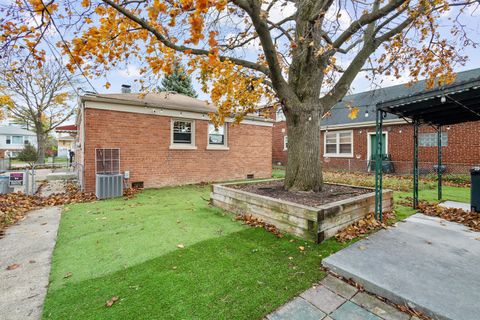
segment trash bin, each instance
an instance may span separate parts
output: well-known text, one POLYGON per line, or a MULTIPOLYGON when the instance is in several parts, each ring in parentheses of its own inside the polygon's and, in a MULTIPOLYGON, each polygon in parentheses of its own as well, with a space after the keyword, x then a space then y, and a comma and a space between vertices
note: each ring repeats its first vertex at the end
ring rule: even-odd
POLYGON ((0 176, 0 194, 6 194, 10 192, 12 192, 12 190, 9 185, 9 177, 7 176, 0 176))
POLYGON ((480 167, 475 167, 470 170, 471 176, 471 210, 474 212, 480 212, 480 167))

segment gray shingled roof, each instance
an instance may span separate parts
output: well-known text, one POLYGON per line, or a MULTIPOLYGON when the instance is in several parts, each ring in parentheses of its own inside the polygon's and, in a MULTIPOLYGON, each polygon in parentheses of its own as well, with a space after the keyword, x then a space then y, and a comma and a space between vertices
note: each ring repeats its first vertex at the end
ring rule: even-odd
MULTIPOLYGON (((411 86, 407 86, 404 84, 382 88, 350 95, 344 97, 342 101, 335 105, 331 111, 331 116, 325 118, 322 122, 322 126, 326 126, 344 124, 351 124, 369 122, 375 123, 375 112, 377 103, 388 100, 404 97, 426 91, 425 86, 425 81, 420 81, 411 86), (348 116, 349 112, 348 105, 360 108, 357 118, 353 119, 349 119, 348 116), (365 117, 365 111, 368 110, 368 117, 365 117)), ((455 83, 459 83, 480 78, 480 68, 457 73, 455 83)), ((391 114, 387 114, 386 119, 397 119, 398 117, 391 114)))
POLYGON ((0 126, 0 135, 16 135, 29 136, 33 136, 37 135, 33 132, 31 131, 29 131, 20 127, 14 126, 0 126))

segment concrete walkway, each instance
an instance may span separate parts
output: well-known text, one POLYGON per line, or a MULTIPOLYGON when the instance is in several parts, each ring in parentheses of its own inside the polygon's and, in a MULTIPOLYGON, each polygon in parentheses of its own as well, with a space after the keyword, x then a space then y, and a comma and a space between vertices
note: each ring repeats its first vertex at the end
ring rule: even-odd
POLYGON ((0 320, 40 319, 42 311, 43 302, 47 291, 51 262, 51 258, 55 243, 59 224, 61 211, 61 207, 49 207, 33 211, 27 214, 26 219, 7 229, 5 235, 0 241, 0 320), (6 270, 13 265, 19 265, 11 270, 6 270))
POLYGON ((323 260, 324 266, 346 278, 351 278, 364 286, 367 291, 372 292, 399 304, 407 304, 435 319, 480 320, 480 233, 467 230, 466 226, 421 214, 415 214, 392 228, 380 231, 323 260))
POLYGON ((349 320, 418 320, 418 319, 400 311, 392 306, 365 292, 360 292, 354 287, 335 277, 329 275, 320 282, 320 284, 309 289, 271 314, 267 316, 268 320, 349 320))

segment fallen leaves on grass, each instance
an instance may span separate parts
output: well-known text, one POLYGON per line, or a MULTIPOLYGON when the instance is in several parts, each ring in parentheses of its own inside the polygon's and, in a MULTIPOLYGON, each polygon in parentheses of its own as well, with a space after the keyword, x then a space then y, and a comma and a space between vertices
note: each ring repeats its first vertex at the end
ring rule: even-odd
POLYGON ((246 224, 253 227, 261 227, 280 238, 284 236, 283 235, 274 225, 267 223, 261 219, 255 217, 250 214, 239 214, 235 216, 235 220, 240 221, 242 221, 246 224))
POLYGON ((177 247, 181 249, 184 249, 184 245, 182 244, 178 244, 177 247))
POLYGON ((112 307, 114 303, 118 301, 119 299, 119 297, 118 296, 114 296, 106 302, 105 306, 108 307, 112 307))
POLYGON ((305 247, 303 246, 299 246, 298 249, 303 252, 304 250, 305 252, 305 247))
POLYGON ((66 278, 70 278, 73 274, 71 272, 67 272, 64 276, 63 278, 68 279, 66 278))
POLYGON ((365 218, 361 219, 338 232, 334 237, 340 242, 346 242, 353 239, 358 237, 369 233, 374 230, 387 227, 387 221, 396 217, 393 212, 383 212, 383 221, 376 220, 373 213, 368 214, 365 218))
POLYGON ((426 215, 431 216, 435 216, 444 219, 448 221, 454 222, 462 224, 466 226, 473 231, 480 231, 480 213, 469 211, 468 212, 461 209, 453 208, 446 208, 438 205, 423 201, 420 201, 418 207, 421 212, 426 215))
MULTIPOLYGON (((0 194, 0 231, 8 226, 24 219, 26 212, 43 207, 54 206, 78 203, 90 202, 97 201, 96 196, 92 193, 81 192, 75 184, 67 184, 65 193, 59 193, 44 197, 36 195, 27 195, 20 192, 5 194, 0 194)), ((138 191, 139 189, 127 188, 124 193, 126 199, 131 199, 138 191)), ((65 208, 65 213, 69 208, 65 208)), ((0 232, 0 237, 4 234, 0 232)))
POLYGON ((7 266, 6 270, 14 270, 18 268, 19 266, 20 268, 20 265, 16 263, 15 263, 13 264, 12 264, 8 266, 7 266))

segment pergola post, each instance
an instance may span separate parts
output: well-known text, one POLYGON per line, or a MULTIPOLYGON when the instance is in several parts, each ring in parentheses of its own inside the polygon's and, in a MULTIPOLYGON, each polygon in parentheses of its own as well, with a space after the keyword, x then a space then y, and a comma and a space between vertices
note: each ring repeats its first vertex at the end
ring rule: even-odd
POLYGON ((442 127, 438 125, 437 136, 437 143, 438 149, 437 153, 438 157, 437 166, 437 181, 438 183, 437 187, 438 195, 438 200, 442 200, 442 140, 442 127))
POLYGON ((383 171, 382 166, 383 162, 382 145, 383 118, 384 112, 377 108, 376 113, 376 146, 371 146, 376 148, 375 159, 375 218, 381 221, 383 217, 382 216, 383 206, 382 202, 383 198, 383 184, 382 177, 383 171))
POLYGON ((413 141, 414 146, 413 147, 413 201, 413 208, 416 209, 418 208, 418 177, 419 173, 418 164, 418 134, 419 124, 417 120, 414 120, 413 123, 414 128, 413 141))

